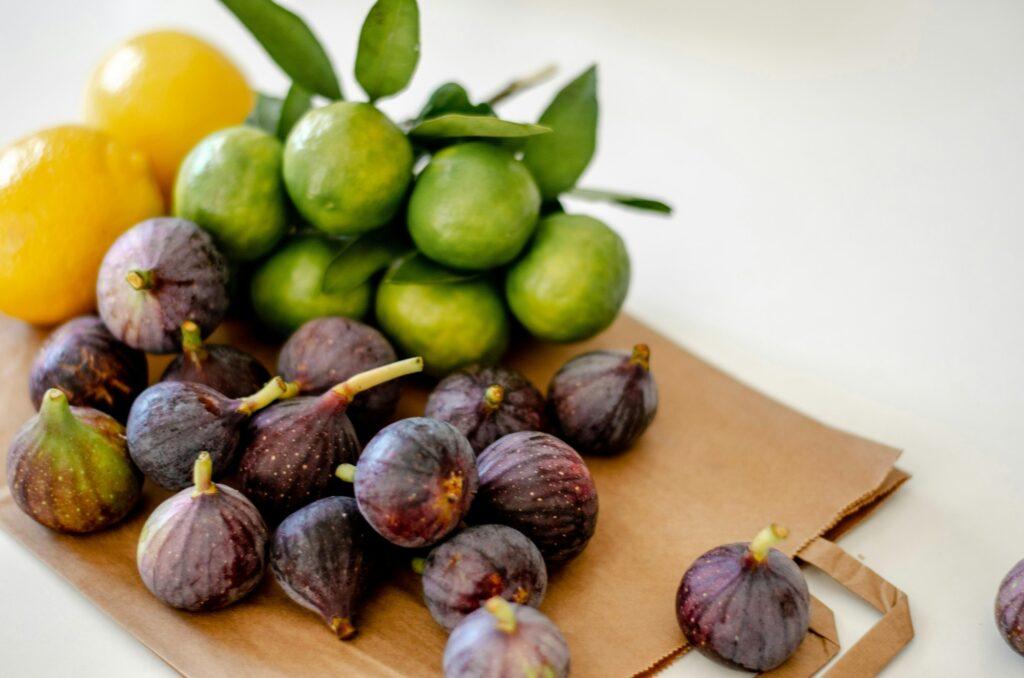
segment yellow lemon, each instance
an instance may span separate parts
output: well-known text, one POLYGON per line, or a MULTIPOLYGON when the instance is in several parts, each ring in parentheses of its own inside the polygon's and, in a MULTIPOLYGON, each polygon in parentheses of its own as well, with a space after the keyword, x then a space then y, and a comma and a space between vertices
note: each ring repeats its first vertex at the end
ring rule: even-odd
POLYGON ((0 152, 0 312, 37 324, 52 324, 90 310, 94 305, 97 273, 105 251, 121 233, 139 221, 163 212, 163 200, 143 155, 128 149, 101 131, 79 126, 63 126, 42 131, 17 141, 0 152))
POLYGON ((138 149, 147 157, 165 198, 169 200, 177 170, 183 158, 203 138, 214 131, 243 122, 253 105, 254 95, 239 69, 213 46, 191 35, 174 31, 158 31, 137 36, 118 46, 100 63, 90 78, 85 97, 85 114, 88 122, 110 133, 128 145, 138 149))

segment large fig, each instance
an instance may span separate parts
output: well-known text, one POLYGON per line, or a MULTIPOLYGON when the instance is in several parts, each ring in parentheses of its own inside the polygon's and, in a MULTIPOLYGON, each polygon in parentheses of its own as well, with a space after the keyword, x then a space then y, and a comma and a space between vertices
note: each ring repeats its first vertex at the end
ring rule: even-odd
POLYGON ((676 598, 677 620, 689 643, 704 655, 733 668, 759 672, 771 670, 786 661, 797 649, 807 632, 809 623, 809 593, 805 580, 796 562, 772 546, 788 535, 788 530, 771 524, 759 533, 752 542, 719 546, 700 556, 684 574, 676 598))
POLYGON ((194 486, 182 490, 159 505, 147 520, 141 532, 137 549, 137 566, 144 584, 158 598, 170 606, 190 611, 214 610, 227 606, 248 594, 261 580, 265 566, 268 530, 257 509, 239 491, 212 482, 212 462, 209 454, 202 452, 194 463, 194 486))
POLYGON ((12 441, 7 457, 7 479, 12 496, 19 507, 36 521, 52 529, 72 533, 92 532, 116 523, 128 514, 141 497, 142 475, 129 458, 122 425, 105 413, 89 408, 71 407, 64 392, 55 388, 44 393, 39 412, 26 423, 12 441))
POLYGON ((995 617, 997 626, 1001 634, 1006 641, 1017 653, 1024 655, 1024 559, 1013 567, 1000 584, 995 603, 995 617))
POLYGON ((538 432, 518 432, 503 437, 484 450, 477 459, 480 478, 480 489, 473 513, 478 522, 506 524, 522 532, 534 542, 549 563, 566 562, 581 553, 595 531, 598 511, 598 498, 595 484, 583 459, 568 445, 554 436, 538 432))
POLYGON ((271 378, 269 372, 256 358, 241 350, 227 345, 203 343, 199 327, 189 319, 181 325, 182 354, 173 359, 161 375, 161 381, 183 381, 199 383, 210 387, 230 398, 239 398, 256 391, 271 378))

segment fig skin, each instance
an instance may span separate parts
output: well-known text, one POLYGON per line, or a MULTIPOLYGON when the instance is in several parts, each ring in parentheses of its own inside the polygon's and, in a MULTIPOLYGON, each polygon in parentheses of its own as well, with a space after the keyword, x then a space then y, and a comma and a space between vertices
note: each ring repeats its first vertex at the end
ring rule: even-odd
POLYGON ((334 496, 321 499, 295 512, 282 522, 275 532, 271 548, 271 568, 276 580, 289 597, 300 605, 319 614, 340 639, 347 640, 357 634, 354 622, 357 605, 369 586, 385 545, 360 514, 355 500, 349 497, 334 496))
POLYGON ((140 534, 137 550, 137 567, 144 584, 158 599, 175 608, 191 611, 206 611, 220 609, 241 599, 258 585, 264 573, 269 532, 256 507, 237 490, 211 482, 212 464, 208 454, 202 453, 195 462, 195 486, 184 489, 161 503, 148 518, 140 534))
POLYGON ((1024 560, 1020 560, 1009 572, 1000 584, 995 603, 995 615, 996 623, 1000 633, 1013 650, 1024 656, 1024 560))
POLYGON ((426 405, 425 416, 450 423, 464 434, 478 454, 501 436, 520 431, 545 429, 545 401, 539 391, 520 373, 507 368, 474 366, 454 372, 440 381, 431 394, 426 405))
POLYGON ((658 405, 658 390, 649 366, 650 352, 646 344, 637 344, 631 354, 609 351, 597 351, 584 354, 570 360, 556 374, 548 387, 548 400, 552 419, 560 436, 582 454, 611 455, 627 450, 653 421, 658 405))
POLYGON ((729 667, 757 672, 768 671, 782 664, 795 652, 807 633, 809 622, 809 595, 806 582, 799 568, 793 560, 772 546, 789 533, 783 528, 771 524, 750 543, 734 543, 713 548, 698 558, 684 574, 676 598, 677 621, 690 644, 704 655, 729 667))
POLYGON ((424 600, 433 618, 449 631, 494 595, 522 605, 539 607, 547 588, 547 570, 539 550, 529 539, 515 529, 501 525, 482 525, 467 528, 433 549, 423 563, 422 579, 424 600))
POLYGON ((71 407, 64 392, 55 388, 44 393, 39 413, 30 418, 13 439, 8 452, 6 473, 11 494, 20 509, 39 523, 54 530, 70 533, 94 532, 119 522, 135 507, 141 497, 143 477, 128 455, 123 426, 109 415, 91 408, 71 407))
POLYGON ((272 377, 258 360, 249 354, 232 346, 217 344, 203 344, 198 326, 193 321, 185 321, 182 325, 182 353, 174 358, 162 374, 160 381, 178 381, 199 383, 210 387, 230 398, 240 398, 255 392, 272 377))
POLYGON ((555 624, 543 614, 532 607, 510 603, 498 596, 489 600, 480 608, 466 617, 452 632, 445 647, 443 662, 445 678, 522 678, 526 676, 542 676, 554 678, 563 678, 569 675, 570 665, 569 649, 565 639, 555 624))
POLYGON ((126 419, 133 400, 148 386, 147 364, 145 354, 117 340, 97 316, 81 316, 64 323, 51 334, 40 348, 32 364, 30 374, 30 398, 38 410, 47 389, 58 388, 64 391, 72 405, 97 409, 110 415, 122 422, 126 419))
POLYGON ((219 325, 229 306, 227 262, 215 246, 210 235, 191 222, 180 218, 160 217, 140 222, 119 237, 105 254, 97 279, 98 312, 113 335, 130 346, 151 353, 172 353, 178 346, 178 331, 184 321, 191 320, 199 327, 202 336, 207 336, 219 325))
POLYGON ((596 487, 584 460, 569 445, 552 435, 539 432, 519 432, 504 436, 482 452, 476 460, 480 477, 480 489, 474 509, 474 522, 504 524, 517 529, 534 542, 549 565, 563 563, 576 557, 583 551, 596 529, 598 510, 598 497, 596 487))

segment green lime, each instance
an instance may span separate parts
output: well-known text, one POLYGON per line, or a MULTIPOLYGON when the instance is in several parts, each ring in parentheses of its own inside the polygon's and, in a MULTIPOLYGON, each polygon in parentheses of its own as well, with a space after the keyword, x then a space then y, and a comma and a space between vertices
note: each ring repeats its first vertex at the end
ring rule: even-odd
POLYGON ((248 261, 261 257, 272 249, 285 232, 287 224, 286 197, 281 180, 282 144, 278 139, 257 128, 240 126, 221 130, 206 137, 195 146, 183 161, 178 171, 173 197, 175 215, 195 222, 211 234, 224 254, 234 261, 248 261))
POLYGON ((630 261, 623 242, 617 234, 601 221, 588 216, 557 213, 540 220, 531 248, 509 271, 506 280, 506 296, 512 312, 533 335, 544 340, 564 342, 585 339, 604 329, 615 319, 628 291, 630 276, 630 261))
POLYGON ((325 316, 339 315, 358 319, 365 315, 371 302, 372 286, 368 282, 337 293, 326 293, 323 287, 326 270, 342 249, 342 245, 318 235, 307 234, 294 237, 259 266, 252 278, 250 290, 252 305, 257 316, 265 325, 282 334, 288 334, 310 319, 325 316))
POLYGON ((410 233, 419 250, 439 263, 461 269, 482 270, 502 265, 515 258, 530 238, 539 214, 540 194, 529 170, 507 150, 485 143, 464 143, 447 148, 436 154, 418 178, 409 203, 408 222, 410 233))
POLYGON ((385 224, 399 208, 412 176, 413 154, 409 140, 385 115, 368 103, 338 102, 307 112, 294 126, 285 144, 283 167, 284 182, 293 201, 300 213, 317 228, 331 235, 356 235, 385 224))

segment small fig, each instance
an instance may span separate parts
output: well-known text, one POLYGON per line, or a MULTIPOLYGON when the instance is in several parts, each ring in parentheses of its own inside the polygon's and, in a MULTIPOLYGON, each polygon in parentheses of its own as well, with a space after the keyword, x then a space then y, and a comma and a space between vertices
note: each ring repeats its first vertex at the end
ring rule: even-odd
POLYGON ((180 218, 161 217, 143 221, 121 235, 107 251, 98 274, 97 296, 100 315, 113 335, 130 346, 151 353, 171 353, 177 348, 179 327, 186 320, 193 320, 204 337, 212 332, 223 319, 229 304, 227 262, 215 246, 210 235, 191 222, 180 218))
POLYGON ((522 605, 539 606, 546 591, 547 573, 543 559, 537 547, 526 537, 515 529, 501 525, 481 525, 467 528, 433 549, 425 560, 414 560, 414 569, 422 569, 423 596, 430 613, 439 624, 450 630, 494 595, 522 605))
POLYGON ((474 366, 454 372, 439 382, 428 399, 425 416, 451 423, 465 435, 477 453, 504 435, 525 430, 542 430, 545 424, 544 397, 522 374, 508 368, 474 366))
POLYGON ((385 544, 369 526, 360 514, 355 500, 349 497, 334 496, 321 499, 297 511, 284 520, 276 530, 271 548, 271 568, 275 578, 290 598, 299 604, 319 614, 340 639, 346 640, 357 634, 354 622, 355 607, 367 589, 385 544))
POLYGON ((598 502, 596 487, 584 461, 568 444, 549 434, 537 432, 519 432, 504 436, 483 451, 477 461, 480 478, 480 490, 474 510, 477 522, 500 523, 517 529, 533 541, 549 564, 569 561, 583 551, 596 529, 598 502))
POLYGON ((161 381, 182 381, 199 383, 210 387, 230 398, 239 398, 256 391, 272 377, 257 359, 245 352, 231 346, 216 344, 204 345, 199 328, 192 320, 186 320, 181 327, 181 340, 182 352, 167 367, 161 377, 161 381))
POLYGON ((30 370, 30 394, 33 403, 38 410, 47 389, 58 388, 65 392, 71 405, 94 408, 123 421, 127 417, 131 404, 148 384, 147 362, 144 353, 130 347, 116 339, 97 316, 81 316, 64 323, 52 333, 38 351, 30 370))
POLYGON ((555 624, 543 614, 534 608, 509 602, 500 597, 494 597, 464 619, 452 632, 445 647, 443 662, 445 678, 526 678, 532 676, 563 678, 569 675, 570 661, 569 649, 565 639, 555 624))
POLYGON ((759 672, 770 670, 782 664, 795 652, 807 633, 809 622, 809 593, 805 579, 794 561, 773 546, 788 535, 788 530, 773 524, 765 528, 749 543, 736 543, 717 547, 700 556, 684 574, 676 598, 677 621, 689 643, 704 655, 729 667, 759 672))
POLYGON ((995 616, 998 629, 1005 640, 1017 653, 1024 655, 1024 559, 1015 565, 1001 582, 995 602, 995 616))
POLYGON ((431 419, 419 417, 400 420, 384 428, 368 442, 359 459, 358 467, 346 463, 338 467, 337 476, 345 481, 352 482, 360 510, 373 529, 390 542, 405 547, 421 547, 437 543, 456 528, 467 512, 477 490, 478 480, 474 451, 463 435, 450 424, 431 419))
POLYGON ((583 454, 608 455, 627 450, 647 428, 656 414, 658 403, 657 387, 649 367, 650 352, 647 344, 637 344, 631 354, 609 351, 595 351, 581 355, 567 362, 554 376, 548 390, 549 407, 561 437, 583 454))
POLYGON ((55 530, 72 533, 92 532, 116 523, 126 516, 141 498, 143 476, 128 457, 123 426, 110 416, 95 409, 70 406, 66 394, 55 387, 44 394, 39 412, 25 424, 12 441, 7 458, 7 479, 12 496, 22 511, 41 524, 55 530))
POLYGON ((253 413, 271 403, 286 392, 288 386, 277 376, 253 395, 239 399, 232 399, 207 386, 191 382, 160 382, 145 390, 135 402, 130 412, 127 425, 128 448, 132 458, 147 477, 165 489, 176 490, 188 486, 191 480, 194 457, 197 450, 206 450, 211 455, 214 475, 219 476, 233 464, 246 421, 253 413))
POLYGON ((141 532, 137 549, 137 566, 144 584, 158 599, 175 608, 191 611, 206 611, 222 608, 242 598, 257 586, 264 572, 269 532, 257 509, 242 494, 230 487, 212 483, 212 461, 208 453, 202 452, 194 463, 194 486, 182 490, 159 505, 147 520, 141 532))

